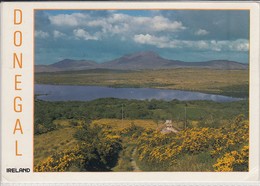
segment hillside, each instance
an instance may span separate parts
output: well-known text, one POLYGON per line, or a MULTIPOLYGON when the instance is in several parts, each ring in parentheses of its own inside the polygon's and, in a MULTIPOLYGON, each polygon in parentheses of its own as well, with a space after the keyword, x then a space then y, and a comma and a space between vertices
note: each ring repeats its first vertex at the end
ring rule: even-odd
POLYGON ((225 172, 235 171, 244 172, 248 171, 248 141, 249 135, 248 108, 248 100, 228 103, 219 103, 207 101, 182 101, 174 100, 170 102, 159 100, 147 100, 139 101, 116 99, 109 98, 86 102, 48 102, 35 100, 35 131, 34 172, 75 172, 104 171, 108 172, 143 171, 165 171, 178 172, 182 171, 191 172, 197 171, 202 172, 225 172), (179 129, 179 133, 162 133, 159 126, 165 126, 165 120, 170 118, 179 129), (123 120, 120 110, 125 104, 123 120))

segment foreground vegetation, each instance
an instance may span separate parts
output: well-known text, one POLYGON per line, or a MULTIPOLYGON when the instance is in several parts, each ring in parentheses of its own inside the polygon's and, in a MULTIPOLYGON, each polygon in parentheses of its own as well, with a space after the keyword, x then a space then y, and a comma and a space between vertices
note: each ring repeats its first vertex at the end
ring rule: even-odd
POLYGON ((74 137, 74 135, 77 130, 77 128, 71 127, 63 127, 56 130, 49 132, 44 135, 36 135, 34 141, 34 147, 35 145, 34 154, 34 163, 37 164, 45 158, 54 153, 63 151, 67 149, 69 149, 77 144, 77 140, 74 137))
POLYGON ((133 160, 142 171, 248 171, 248 126, 248 100, 225 103, 221 103, 209 101, 177 101, 148 100, 140 101, 107 98, 86 102, 50 102, 35 100, 35 151, 34 168, 36 172, 55 171, 133 171, 133 160), (177 129, 178 133, 161 133, 165 119, 173 119, 173 126, 177 129))
MULTIPOLYGON (((134 100, 107 98, 85 102, 76 101, 60 102, 49 102, 38 100, 35 101, 35 134, 40 134, 57 129, 61 124, 54 121, 62 119, 67 121, 72 125, 77 125, 77 120, 93 121, 105 118, 112 119, 126 120, 153 120, 155 127, 160 124, 160 121, 164 121, 170 119, 176 122, 176 127, 182 129, 183 129, 185 123, 189 127, 211 127, 215 128, 223 126, 223 121, 227 121, 242 113, 248 119, 248 100, 243 100, 235 102, 222 102, 224 103, 209 101, 182 101, 174 100, 170 101, 156 100, 134 100), (184 114, 186 109, 186 115, 184 114)), ((130 123, 133 121, 128 121, 128 125, 130 123)))
POLYGON ((157 131, 146 130, 137 140, 137 158, 142 169, 148 171, 158 171, 162 170, 173 171, 244 171, 248 170, 248 149, 249 151, 248 142, 248 122, 243 119, 243 116, 238 116, 235 120, 231 122, 229 127, 217 129, 207 128, 197 128, 187 129, 176 134, 165 135, 157 131))
POLYGON ((70 148, 53 153, 35 165, 35 171, 43 172, 48 171, 54 172, 73 171, 132 171, 131 159, 135 158, 137 163, 143 171, 248 171, 248 158, 249 154, 248 137, 248 123, 243 116, 238 116, 229 123, 229 127, 216 129, 206 127, 200 128, 188 128, 177 133, 172 133, 164 134, 157 130, 135 126, 134 124, 128 127, 121 129, 114 129, 108 126, 83 123, 74 135, 78 142, 70 148), (132 150, 136 149, 135 157, 132 156, 132 150))
POLYGON ((249 70, 224 70, 202 69, 194 69, 196 68, 189 69, 185 68, 185 69, 152 70, 126 71, 128 70, 111 70, 101 69, 78 71, 72 71, 49 73, 36 73, 35 78, 36 83, 41 84, 50 84, 73 85, 94 85, 99 86, 122 87, 141 87, 183 90, 194 91, 238 97, 246 98, 249 94, 249 70))

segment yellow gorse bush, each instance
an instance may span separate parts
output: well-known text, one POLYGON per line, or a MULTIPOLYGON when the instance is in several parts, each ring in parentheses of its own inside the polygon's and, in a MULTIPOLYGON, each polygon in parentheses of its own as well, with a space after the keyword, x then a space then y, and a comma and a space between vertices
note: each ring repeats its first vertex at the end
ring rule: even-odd
POLYGON ((154 165, 162 165, 171 166, 176 163, 176 159, 180 158, 184 155, 190 154, 191 155, 195 155, 203 152, 207 152, 211 155, 212 159, 217 159, 216 164, 212 165, 215 171, 231 171, 235 170, 244 171, 248 170, 248 145, 247 147, 249 136, 248 125, 248 121, 244 120, 243 116, 239 115, 235 120, 230 123, 230 127, 217 129, 211 128, 195 128, 187 129, 176 134, 163 134, 157 131, 150 133, 145 132, 138 138, 137 147, 137 159, 144 164, 153 166, 154 165), (163 163, 167 161, 167 164, 163 163))
POLYGON ((169 170, 170 166, 175 166, 185 156, 202 156, 202 160, 204 159, 203 154, 207 154, 207 158, 214 160, 210 164, 211 170, 220 171, 248 171, 249 144, 249 123, 240 115, 229 123, 224 125, 226 128, 189 128, 177 133, 171 133, 165 134, 160 131, 148 128, 146 129, 138 127, 133 124, 128 127, 116 130, 113 130, 109 127, 93 127, 85 126, 81 128, 77 135, 80 143, 72 149, 68 149, 54 154, 50 156, 34 167, 35 172, 58 172, 71 171, 71 168, 76 167, 79 169, 94 171, 109 170, 115 165, 119 153, 122 149, 122 136, 127 136, 127 139, 133 140, 136 145, 135 159, 138 163, 152 167, 159 167, 160 170, 169 170))
MULTIPOLYGON (((225 153, 223 157, 217 159, 217 163, 213 165, 214 169, 217 171, 223 172, 234 171, 245 171, 245 168, 245 167, 248 167, 249 147, 248 146, 244 146, 239 152, 237 151, 232 151, 228 153, 225 153)), ((247 172, 248 170, 248 168, 246 170, 247 172)))
POLYGON ((62 152, 56 153, 51 156, 50 156, 40 163, 34 167, 34 171, 37 172, 61 172, 68 171, 71 166, 76 164, 80 164, 82 163, 84 158, 80 152, 80 150, 79 146, 77 146, 72 149, 65 150, 62 152))
POLYGON ((98 128, 85 126, 80 129, 77 137, 79 138, 78 145, 71 149, 67 149, 61 152, 58 152, 53 154, 35 166, 34 170, 37 172, 61 172, 74 170, 79 171, 83 170, 86 171, 92 171, 105 170, 109 169, 114 166, 115 160, 118 154, 121 149, 121 137, 110 130, 107 130, 103 128, 98 128))

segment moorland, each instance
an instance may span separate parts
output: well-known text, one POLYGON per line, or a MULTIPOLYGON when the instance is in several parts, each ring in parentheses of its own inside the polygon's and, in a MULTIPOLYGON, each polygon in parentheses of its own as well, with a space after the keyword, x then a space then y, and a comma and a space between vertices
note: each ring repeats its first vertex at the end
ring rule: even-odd
POLYGON ((169 100, 135 100, 111 98, 104 98, 87 101, 48 101, 40 100, 35 94, 34 143, 34 171, 39 172, 59 172, 70 171, 74 172, 97 171, 205 171, 248 171, 249 143, 249 69, 244 65, 233 62, 208 62, 204 69, 202 64, 184 67, 182 62, 175 61, 175 67, 165 68, 170 62, 150 53, 144 53, 133 56, 126 56, 109 63, 119 65, 117 69, 113 69, 108 65, 97 68, 97 64, 83 61, 76 62, 67 60, 51 66, 41 66, 41 71, 35 72, 35 84, 78 85, 118 87, 153 88, 194 91, 242 98, 238 101, 226 102, 219 102, 200 100, 181 101, 175 99, 169 100), (133 67, 128 69, 130 63, 144 61, 148 59, 152 60, 153 64, 157 61, 163 68, 152 68, 146 69, 133 67), (77 68, 71 69, 71 63, 78 64, 77 68), (81 69, 82 64, 88 67, 87 69, 81 69), (61 68, 66 66, 66 70, 56 70, 61 68), (124 68, 124 61, 128 62, 124 68))

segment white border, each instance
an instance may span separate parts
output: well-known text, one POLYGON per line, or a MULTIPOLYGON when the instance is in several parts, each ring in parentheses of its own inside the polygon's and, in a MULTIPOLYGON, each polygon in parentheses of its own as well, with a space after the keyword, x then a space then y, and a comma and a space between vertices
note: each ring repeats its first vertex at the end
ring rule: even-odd
POLYGON ((259 7, 257 3, 252 3, 242 2, 238 3, 232 2, 184 2, 180 3, 172 2, 72 2, 50 2, 46 3, 38 2, 16 2, 12 3, 4 2, 2 8, 4 17, 1 27, 4 32, 4 37, 1 38, 4 46, 1 51, 3 55, 1 57, 1 121, 2 129, 1 134, 2 140, 2 182, 13 182, 80 182, 96 183, 133 182, 131 183, 156 182, 164 183, 171 182, 188 182, 201 181, 205 182, 214 181, 259 181, 259 7), (33 15, 34 9, 131 9, 136 9, 250 9, 250 86, 250 172, 244 172, 217 173, 209 172, 127 172, 93 173, 89 172, 79 173, 34 173, 24 174, 26 173, 15 174, 5 173, 5 167, 30 167, 32 171, 33 137, 32 121, 33 100, 31 99, 33 96, 33 58, 34 54, 33 45, 33 34, 34 26, 33 21, 34 17, 33 15), (19 50, 23 52, 24 67, 22 71, 16 70, 12 70, 12 53, 17 49, 12 46, 13 31, 19 28, 24 34, 24 44, 19 50), (23 90, 20 94, 23 98, 24 110, 23 115, 12 114, 13 97, 18 93, 13 90, 13 78, 15 73, 23 73, 23 82, 22 86, 23 90), (23 122, 24 128, 24 135, 17 135, 14 137, 12 133, 14 122, 16 117, 20 117, 23 122), (13 8, 19 8, 23 10, 23 17, 24 23, 20 26, 13 26, 13 8), (14 156, 14 140, 17 139, 26 147, 24 151, 25 156, 18 158, 14 156))

